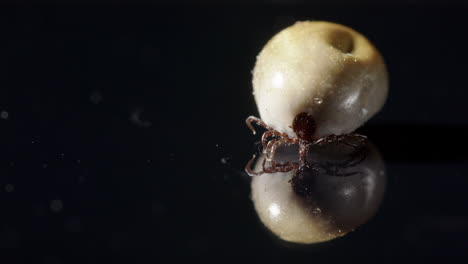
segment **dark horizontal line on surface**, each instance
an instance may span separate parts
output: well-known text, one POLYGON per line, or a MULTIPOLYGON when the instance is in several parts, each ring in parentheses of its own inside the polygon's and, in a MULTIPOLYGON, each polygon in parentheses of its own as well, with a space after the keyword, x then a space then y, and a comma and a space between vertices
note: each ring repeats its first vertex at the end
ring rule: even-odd
POLYGON ((374 143, 387 161, 420 162, 432 162, 436 161, 451 162, 468 161, 468 125, 430 125, 408 124, 391 124, 387 125, 375 125, 365 126, 357 132, 368 136, 370 140, 374 143))

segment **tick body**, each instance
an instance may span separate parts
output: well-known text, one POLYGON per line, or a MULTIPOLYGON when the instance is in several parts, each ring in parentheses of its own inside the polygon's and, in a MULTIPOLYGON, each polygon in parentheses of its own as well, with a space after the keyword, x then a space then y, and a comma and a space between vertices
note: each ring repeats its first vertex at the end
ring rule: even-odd
POLYGON ((275 130, 266 124, 259 118, 251 116, 246 119, 246 123, 255 135, 256 132, 252 125, 253 122, 267 130, 262 136, 262 142, 263 152, 266 156, 263 162, 261 171, 256 172, 251 170, 251 163, 255 160, 255 156, 248 162, 245 169, 249 176, 257 176, 265 173, 288 172, 294 170, 303 170, 310 166, 307 161, 307 155, 311 146, 320 146, 327 143, 338 142, 349 146, 355 149, 359 148, 358 144, 349 141, 353 139, 357 139, 359 144, 366 141, 366 137, 358 134, 332 135, 316 139, 314 136, 316 131, 315 121, 311 115, 307 113, 301 113, 295 117, 291 127, 297 137, 291 137, 287 134, 275 130), (296 162, 285 162, 281 163, 275 162, 274 158, 277 148, 284 144, 299 144, 299 160, 296 162), (275 139, 270 140, 271 137, 275 139))

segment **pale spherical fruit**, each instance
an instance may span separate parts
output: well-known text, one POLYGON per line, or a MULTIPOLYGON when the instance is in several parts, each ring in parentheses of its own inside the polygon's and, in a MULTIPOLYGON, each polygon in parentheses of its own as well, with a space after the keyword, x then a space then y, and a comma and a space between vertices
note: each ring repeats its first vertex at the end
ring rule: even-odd
MULTIPOLYGON (((386 182, 385 166, 381 156, 373 145, 369 143, 366 146, 365 159, 360 162, 350 161, 348 165, 344 165, 343 161, 349 160, 352 150, 342 144, 338 146, 330 146, 325 149, 317 149, 311 153, 314 161, 323 164, 341 164, 339 171, 341 176, 331 175, 321 170, 317 173, 311 173, 302 187, 307 188, 308 192, 307 196, 296 193, 290 181, 296 172, 263 174, 252 178, 251 187, 252 198, 255 209, 262 223, 273 233, 280 238, 290 242, 306 244, 317 243, 331 240, 344 235, 365 223, 375 214, 380 205, 383 198, 386 182)), ((289 149, 289 150, 277 152, 277 158, 284 161, 297 158, 297 150, 289 149)), ((261 169, 262 159, 258 159, 256 169, 261 169)))
POLYGON ((276 130, 287 133, 291 136, 296 136, 290 127, 296 115, 303 112, 307 112, 313 116, 317 125, 315 137, 318 138, 332 134, 345 134, 353 132, 382 108, 386 99, 388 90, 388 80, 386 68, 382 57, 369 40, 359 33, 348 27, 328 22, 298 22, 275 35, 265 46, 258 56, 253 73, 253 86, 255 98, 261 119, 276 130))

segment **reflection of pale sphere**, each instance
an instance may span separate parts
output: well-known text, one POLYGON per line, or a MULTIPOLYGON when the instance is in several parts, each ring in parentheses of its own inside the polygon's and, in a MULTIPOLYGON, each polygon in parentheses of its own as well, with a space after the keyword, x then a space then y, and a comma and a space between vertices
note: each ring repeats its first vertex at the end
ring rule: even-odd
MULTIPOLYGON (((343 172, 358 171, 357 174, 343 177, 320 174, 314 177, 314 186, 311 186, 312 194, 307 197, 300 196, 294 192, 290 182, 294 172, 265 174, 253 177, 251 185, 252 191, 252 198, 257 213, 263 224, 281 239, 292 242, 309 244, 327 241, 346 234, 366 222, 374 215, 382 200, 386 181, 383 161, 374 147, 369 144, 366 147, 368 152, 366 158, 358 165, 343 169, 343 172)), ((351 152, 343 150, 343 146, 331 146, 326 148, 313 151, 309 156, 320 162, 342 160, 351 152)), ((290 154, 281 151, 277 153, 279 159, 290 154)), ((257 162, 256 169, 260 169, 263 157, 257 162)))
POLYGON ((253 90, 260 117, 264 122, 278 131, 287 133, 291 136, 296 136, 290 127, 296 115, 303 112, 307 112, 313 116, 317 124, 316 139, 331 134, 344 134, 352 132, 359 127, 381 109, 387 97, 388 81, 386 67, 381 55, 367 38, 350 28, 329 22, 311 21, 297 23, 283 30, 274 36, 263 48, 257 58, 253 73, 253 90))

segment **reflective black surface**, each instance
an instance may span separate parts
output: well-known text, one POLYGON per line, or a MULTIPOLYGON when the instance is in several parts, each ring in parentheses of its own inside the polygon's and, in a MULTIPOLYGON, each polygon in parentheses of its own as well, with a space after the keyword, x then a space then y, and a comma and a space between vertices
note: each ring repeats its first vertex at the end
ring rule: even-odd
MULTIPOLYGON (((292 243, 305 244, 314 244, 332 240, 347 234, 370 220, 379 208, 385 192, 386 180, 385 164, 376 147, 368 140, 352 147, 336 141, 322 146, 312 146, 308 154, 307 164, 300 165, 299 170, 291 170, 287 172, 269 173, 254 176, 251 181, 251 198, 259 218, 268 229, 279 238, 292 243)), ((298 161, 298 148, 293 146, 289 147, 282 146, 277 149, 274 161, 279 162, 298 161)), ((260 171, 272 162, 263 154, 257 159, 255 170, 260 171)), ((351 143, 352 139, 348 138, 347 143, 351 143)))
MULTIPOLYGON (((468 141, 466 66, 466 8, 462 6, 421 5, 339 6, 274 4, 230 6, 204 4, 179 6, 7 7, 0 9, 0 112, 0 232, 0 247, 69 248, 144 248, 153 254, 239 255, 294 256, 308 259, 346 259, 351 255, 379 256, 412 255, 466 255, 468 220, 466 187, 468 183, 467 151, 468 141), (370 38, 381 51, 388 65, 390 77, 390 94, 385 109, 358 131, 373 140, 385 159, 388 179, 383 205, 370 222, 347 235, 331 242, 309 247, 298 247, 277 241, 266 232, 257 218, 250 199, 249 178, 242 170, 256 148, 257 140, 245 126, 244 120, 248 115, 258 115, 251 92, 251 73, 257 53, 273 34, 297 20, 329 20, 353 27, 370 38)), ((66 262, 67 254, 57 249, 43 258, 47 263, 66 262)))

